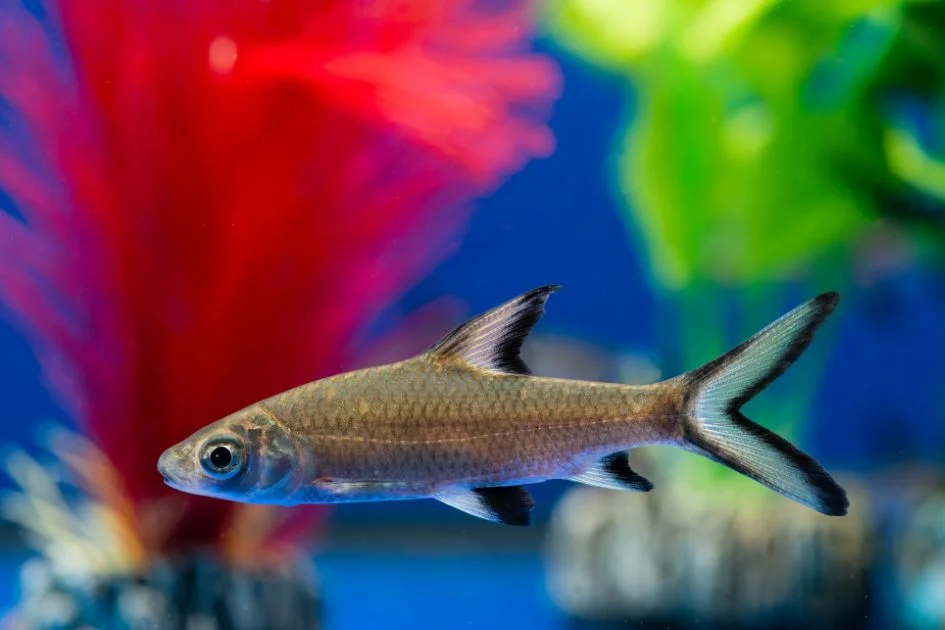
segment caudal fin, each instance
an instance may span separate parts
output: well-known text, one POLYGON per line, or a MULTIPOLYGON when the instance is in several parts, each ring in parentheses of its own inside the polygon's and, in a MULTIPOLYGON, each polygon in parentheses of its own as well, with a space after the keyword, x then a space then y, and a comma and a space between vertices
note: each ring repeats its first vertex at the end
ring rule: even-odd
POLYGON ((680 377, 687 385, 688 411, 685 422, 685 447, 726 465, 774 490, 819 512, 829 515, 846 515, 849 503, 845 492, 817 462, 781 437, 746 418, 740 411, 741 407, 780 375, 800 356, 810 343, 815 330, 835 308, 839 301, 838 293, 825 293, 789 312, 726 354, 680 377))

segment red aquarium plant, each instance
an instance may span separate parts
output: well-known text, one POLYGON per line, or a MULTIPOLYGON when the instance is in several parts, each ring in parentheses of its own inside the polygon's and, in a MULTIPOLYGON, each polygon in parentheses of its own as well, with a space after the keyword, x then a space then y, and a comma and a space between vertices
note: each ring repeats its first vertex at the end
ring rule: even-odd
POLYGON ((533 8, 525 1, 423 0, 56 0, 42 4, 0 0, 0 188, 11 203, 0 215, 0 301, 32 341, 48 385, 88 439, 57 438, 57 451, 114 518, 141 566, 172 552, 209 545, 237 560, 275 559, 302 542, 320 511, 252 508, 175 493, 164 486, 154 464, 162 450, 208 422, 268 395, 352 365, 352 336, 443 256, 466 217, 464 202, 491 189, 530 158, 548 154, 554 141, 542 122, 558 90, 558 71, 548 58, 528 51, 533 8))

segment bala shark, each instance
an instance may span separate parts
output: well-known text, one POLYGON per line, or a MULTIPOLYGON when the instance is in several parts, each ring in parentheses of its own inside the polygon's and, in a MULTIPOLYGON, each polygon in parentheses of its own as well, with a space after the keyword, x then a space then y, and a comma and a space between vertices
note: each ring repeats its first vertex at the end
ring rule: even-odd
POLYGON ((258 402, 204 427, 160 456, 158 467, 167 484, 184 492, 241 502, 287 505, 432 498, 477 517, 512 525, 528 525, 534 501, 522 486, 558 478, 615 490, 650 491, 653 484, 629 467, 629 449, 654 444, 672 445, 703 455, 825 515, 844 515, 849 505, 845 492, 818 463, 783 438, 746 418, 739 409, 793 364, 810 343, 815 330, 839 303, 837 293, 825 293, 794 309, 724 355, 692 371, 658 383, 641 386, 534 377, 520 357, 522 342, 542 315, 547 300, 558 286, 545 286, 526 293, 457 327, 423 354, 403 361, 346 373, 308 383, 258 402))

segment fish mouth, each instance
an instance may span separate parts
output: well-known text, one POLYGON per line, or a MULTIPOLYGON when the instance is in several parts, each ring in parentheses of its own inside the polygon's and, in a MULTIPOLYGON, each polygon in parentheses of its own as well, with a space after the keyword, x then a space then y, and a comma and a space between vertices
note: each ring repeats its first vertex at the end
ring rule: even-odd
POLYGON ((158 471, 161 475, 165 484, 170 487, 177 489, 177 485, 169 473, 174 456, 170 449, 169 449, 160 455, 157 465, 158 471))
POLYGON ((163 481, 166 486, 176 490, 183 490, 183 487, 170 476, 162 472, 163 481))

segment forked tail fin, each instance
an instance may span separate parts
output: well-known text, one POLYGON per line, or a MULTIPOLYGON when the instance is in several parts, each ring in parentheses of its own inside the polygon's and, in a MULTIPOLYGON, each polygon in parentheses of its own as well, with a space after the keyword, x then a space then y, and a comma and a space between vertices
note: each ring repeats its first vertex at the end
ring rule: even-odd
POLYGON ((785 371, 807 348, 815 330, 835 308, 839 301, 838 293, 825 293, 789 312, 729 352, 693 371, 678 377, 688 384, 686 399, 688 411, 685 417, 684 447, 713 459, 816 511, 829 515, 845 515, 849 504, 845 492, 817 462, 781 437, 746 418, 740 411, 741 407, 785 371))

